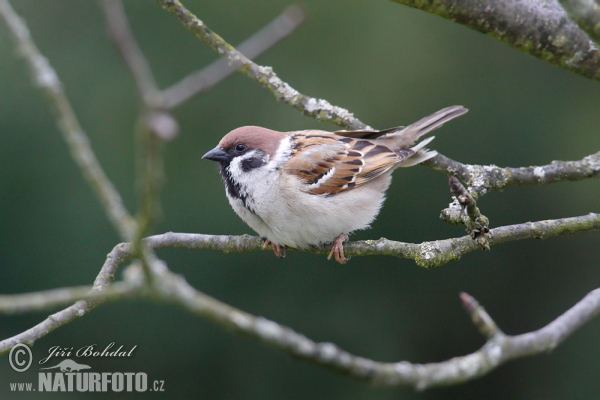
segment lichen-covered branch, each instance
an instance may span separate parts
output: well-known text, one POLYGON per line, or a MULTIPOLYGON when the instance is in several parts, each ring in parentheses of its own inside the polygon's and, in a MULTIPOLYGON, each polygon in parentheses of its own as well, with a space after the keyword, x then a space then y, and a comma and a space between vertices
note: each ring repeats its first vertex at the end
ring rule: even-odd
POLYGON ((600 80, 600 53, 596 45, 585 32, 574 22, 570 20, 566 12, 557 0, 498 0, 491 2, 484 2, 477 0, 439 0, 434 2, 422 0, 393 0, 396 2, 432 13, 464 25, 502 41, 518 49, 541 59, 570 70, 594 80, 600 80))
POLYGON ((457 177, 468 185, 469 192, 476 197, 480 196, 491 190, 499 190, 509 186, 543 184, 548 184, 563 181, 575 181, 592 177, 600 177, 600 151, 577 161, 554 161, 547 165, 516 168, 509 167, 503 168, 492 165, 472 165, 460 163, 440 154, 424 163, 426 165, 434 169, 457 177))
POLYGON ((0 0, 0 15, 4 20, 14 41, 19 53, 29 67, 35 83, 44 93, 56 117, 59 128, 68 146, 72 156, 90 185, 100 200, 109 219, 117 230, 123 240, 130 241, 135 227, 135 222, 125 207, 119 193, 104 172, 91 147, 87 136, 80 125, 57 74, 48 61, 41 53, 33 41, 30 33, 24 21, 16 14, 7 0, 0 0))
POLYGON ((449 180, 450 190, 453 196, 453 202, 445 209, 440 213, 440 218, 446 222, 453 224, 464 224, 469 235, 485 250, 490 250, 488 238, 489 234, 489 219, 481 213, 476 204, 475 198, 471 195, 454 175, 449 175, 449 180))
MULTIPOLYGON (((358 241, 346 243, 343 248, 346 255, 351 256, 384 255, 412 259, 420 266, 426 268, 438 267, 448 262, 459 259, 466 254, 482 247, 468 235, 463 237, 424 242, 419 244, 401 242, 385 239, 358 241)), ((565 234, 570 234, 600 229, 600 214, 592 213, 582 216, 552 220, 547 220, 499 227, 489 230, 488 240, 491 246, 512 241, 535 238, 544 239, 565 234)), ((169 247, 182 247, 192 249, 206 249, 226 252, 246 252, 262 250, 263 241, 258 237, 248 235, 236 236, 177 233, 169 232, 164 234, 151 236, 144 240, 147 246, 153 249, 157 249, 169 247)), ((329 245, 321 248, 316 247, 305 251, 317 254, 327 254, 331 251, 329 245)))
POLYGON ((230 64, 245 75, 258 82, 274 94, 277 99, 292 106, 317 120, 328 121, 348 129, 372 129, 356 118, 348 110, 332 105, 325 100, 313 98, 300 93, 278 77, 271 67, 259 66, 237 50, 209 28, 177 0, 156 0, 164 9, 170 12, 192 33, 219 53, 227 58, 230 64))
POLYGON ((598 43, 600 40, 600 4, 594 0, 559 0, 567 12, 570 18, 574 21, 598 43))

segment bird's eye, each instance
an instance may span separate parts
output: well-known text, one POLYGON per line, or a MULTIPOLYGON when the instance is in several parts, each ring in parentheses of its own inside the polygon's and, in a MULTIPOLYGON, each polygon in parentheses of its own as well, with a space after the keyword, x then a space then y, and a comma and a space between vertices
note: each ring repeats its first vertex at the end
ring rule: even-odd
POLYGON ((235 148, 236 151, 241 153, 242 152, 246 150, 246 145, 242 143, 240 143, 236 145, 235 148))

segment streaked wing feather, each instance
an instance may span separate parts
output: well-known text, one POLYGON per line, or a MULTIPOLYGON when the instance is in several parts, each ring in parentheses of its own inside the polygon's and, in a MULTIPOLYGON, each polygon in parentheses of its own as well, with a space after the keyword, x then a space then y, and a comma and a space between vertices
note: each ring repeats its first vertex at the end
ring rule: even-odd
POLYGON ((297 132, 293 137, 295 144, 295 151, 294 156, 287 164, 285 172, 295 175, 301 179, 306 185, 306 191, 311 194, 322 195, 333 195, 360 186, 384 173, 401 161, 415 153, 410 150, 403 150, 397 153, 384 146, 365 139, 354 139, 319 131, 297 132))

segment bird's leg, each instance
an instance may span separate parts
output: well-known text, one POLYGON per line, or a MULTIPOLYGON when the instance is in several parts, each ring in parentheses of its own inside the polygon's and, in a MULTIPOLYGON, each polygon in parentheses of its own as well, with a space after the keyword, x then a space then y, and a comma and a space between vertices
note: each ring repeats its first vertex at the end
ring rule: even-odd
POLYGON ((331 259, 332 255, 335 256, 335 260, 341 264, 344 264, 350 259, 345 257, 343 249, 343 243, 349 239, 348 235, 342 232, 334 241, 332 245, 332 249, 327 258, 329 260, 331 259))
POLYGON ((285 246, 280 246, 273 243, 268 239, 265 239, 265 241, 263 245, 263 250, 267 248, 270 244, 273 251, 277 258, 284 258, 285 256, 285 246))

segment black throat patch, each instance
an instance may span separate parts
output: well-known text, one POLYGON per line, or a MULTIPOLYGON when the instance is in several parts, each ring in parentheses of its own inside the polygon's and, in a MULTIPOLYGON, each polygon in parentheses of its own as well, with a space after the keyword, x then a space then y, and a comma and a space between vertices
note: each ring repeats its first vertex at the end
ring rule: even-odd
POLYGON ((229 170, 230 166, 229 163, 221 163, 220 168, 221 175, 225 184, 228 193, 230 197, 235 198, 241 200, 245 208, 253 213, 255 212, 252 207, 250 207, 248 203, 248 199, 246 194, 242 192, 242 188, 240 184, 236 182, 232 179, 231 174, 229 170))

